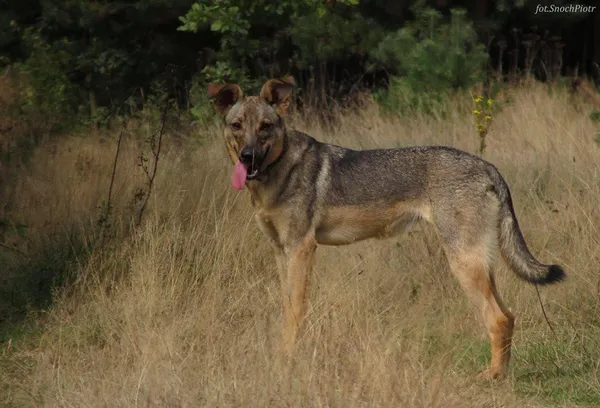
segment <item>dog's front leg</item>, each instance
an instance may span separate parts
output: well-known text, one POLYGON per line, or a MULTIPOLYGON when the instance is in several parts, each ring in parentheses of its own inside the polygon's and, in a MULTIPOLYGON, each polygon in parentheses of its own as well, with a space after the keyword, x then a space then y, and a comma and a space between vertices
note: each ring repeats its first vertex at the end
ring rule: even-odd
POLYGON ((312 269, 316 244, 314 237, 305 237, 294 245, 290 247, 286 247, 284 251, 280 254, 281 258, 277 261, 280 268, 280 278, 282 293, 283 319, 283 346, 286 353, 290 356, 293 351, 307 311, 307 296, 312 269))
POLYGON ((281 306, 282 306, 283 326, 283 332, 284 338, 286 331, 286 316, 288 315, 288 311, 290 302, 286 301, 287 297, 285 295, 287 286, 289 258, 285 251, 283 247, 278 244, 274 244, 273 247, 279 277, 281 292, 281 297, 282 301, 281 306))

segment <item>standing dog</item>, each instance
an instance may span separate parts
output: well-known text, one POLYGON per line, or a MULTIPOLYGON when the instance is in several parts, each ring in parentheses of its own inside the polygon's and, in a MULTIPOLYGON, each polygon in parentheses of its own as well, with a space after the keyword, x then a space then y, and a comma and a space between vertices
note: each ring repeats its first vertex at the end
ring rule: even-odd
POLYGON ((284 346, 288 353, 293 350, 307 307, 306 297, 316 245, 343 245, 370 238, 386 238, 399 234, 419 218, 433 224, 440 238, 452 272, 472 302, 481 310, 491 343, 491 365, 480 376, 487 378, 498 378, 506 374, 509 361, 514 318, 499 296, 490 268, 497 248, 518 277, 535 284, 547 284, 563 280, 565 273, 560 266, 542 264, 530 253, 518 225, 507 184, 496 168, 479 157, 448 147, 417 147, 358 151, 319 142, 310 136, 287 128, 283 116, 289 106, 294 80, 289 77, 266 81, 259 96, 245 96, 239 86, 232 84, 209 84, 208 92, 225 121, 224 138, 234 166, 232 181, 236 189, 249 188, 259 227, 269 237, 275 252, 282 292, 284 346))

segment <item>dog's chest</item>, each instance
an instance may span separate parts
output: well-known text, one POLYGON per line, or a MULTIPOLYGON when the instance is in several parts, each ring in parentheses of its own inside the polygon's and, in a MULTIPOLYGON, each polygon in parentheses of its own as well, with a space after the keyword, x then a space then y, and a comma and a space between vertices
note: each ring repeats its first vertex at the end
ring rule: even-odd
POLYGON ((282 219, 282 214, 278 211, 270 211, 260 208, 256 210, 255 218, 262 232, 278 245, 282 245, 285 234, 285 224, 282 219))

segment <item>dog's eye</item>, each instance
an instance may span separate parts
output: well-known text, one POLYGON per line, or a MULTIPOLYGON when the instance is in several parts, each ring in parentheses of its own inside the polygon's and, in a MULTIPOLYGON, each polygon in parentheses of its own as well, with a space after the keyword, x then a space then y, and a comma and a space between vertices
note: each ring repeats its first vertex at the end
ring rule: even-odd
POLYGON ((230 127, 235 131, 240 130, 242 127, 241 123, 237 122, 235 122, 230 125, 230 127))
POLYGON ((270 130, 273 126, 273 125, 274 124, 265 122, 261 124, 259 129, 261 130, 259 131, 266 131, 270 130))

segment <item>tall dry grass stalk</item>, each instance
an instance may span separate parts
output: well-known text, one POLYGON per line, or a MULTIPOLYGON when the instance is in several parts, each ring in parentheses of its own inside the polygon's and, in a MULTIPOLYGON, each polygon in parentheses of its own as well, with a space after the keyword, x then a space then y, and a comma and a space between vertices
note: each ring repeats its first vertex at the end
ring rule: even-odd
MULTIPOLYGON (((34 342, 15 339, 0 358, 1 400, 9 406, 170 407, 227 406, 438 407, 547 406, 553 401, 570 406, 598 397, 599 338, 598 267, 600 256, 600 150, 593 143, 594 124, 564 96, 540 85, 509 93, 513 102, 497 115, 488 137, 486 157, 504 173, 512 189, 518 218, 531 249, 543 261, 564 264, 569 278, 564 284, 539 291, 557 333, 554 337, 544 321, 533 286, 520 281, 501 266, 497 272, 499 289, 518 318, 510 380, 495 385, 476 381, 473 375, 487 364, 488 348, 482 324, 447 269, 435 235, 423 224, 405 237, 383 242, 365 242, 345 247, 318 250, 307 327, 291 367, 278 354, 280 301, 277 275, 270 247, 254 224, 247 192, 234 192, 229 183, 230 162, 217 132, 199 149, 183 151, 172 147, 164 154, 144 224, 133 235, 89 254, 68 290, 58 290, 34 342)), ((49 226, 88 222, 110 181, 114 139, 65 138, 52 150, 40 148, 30 173, 22 179, 15 195, 21 217, 42 237, 49 226)), ((357 112, 342 115, 336 129, 324 129, 318 123, 294 120, 294 125, 324 141, 357 148, 390 147, 417 144, 444 144, 476 152, 479 141, 468 109, 456 111, 444 120, 422 117, 382 119, 372 104, 357 112)), ((114 204, 118 223, 129 224, 128 204, 143 176, 135 166, 135 144, 125 138, 114 190, 114 204)))

